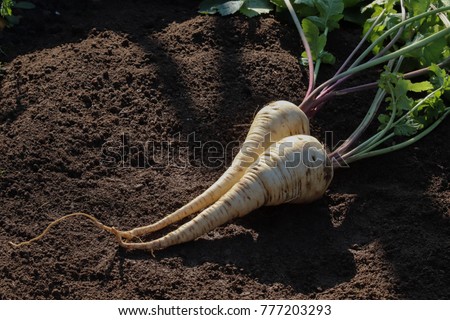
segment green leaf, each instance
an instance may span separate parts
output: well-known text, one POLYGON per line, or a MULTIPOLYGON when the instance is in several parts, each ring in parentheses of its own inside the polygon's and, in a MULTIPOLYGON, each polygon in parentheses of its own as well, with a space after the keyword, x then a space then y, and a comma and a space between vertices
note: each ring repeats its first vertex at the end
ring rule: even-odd
MULTIPOLYGON (((326 38, 324 34, 320 35, 318 27, 308 18, 302 19, 302 27, 311 49, 312 57, 315 62, 319 56, 324 49, 326 42, 326 38)), ((306 53, 303 54, 306 56, 306 53)))
POLYGON ((13 0, 4 0, 1 2, 0 11, 0 15, 4 17, 12 16, 12 8, 14 4, 13 0))
POLYGON ((259 13, 253 10, 248 9, 244 4, 239 10, 240 13, 250 18, 252 18, 259 15, 259 13))
POLYGON ((273 10, 273 6, 270 2, 269 0, 246 0, 244 4, 240 9, 240 12, 250 17, 252 17, 256 15, 268 13, 272 10, 273 10))
POLYGON ((269 1, 277 6, 277 7, 282 8, 286 8, 286 6, 284 2, 284 0, 271 0, 269 1))
POLYGON ((378 121, 380 122, 380 126, 378 127, 378 131, 385 129, 391 117, 385 114, 380 114, 378 117, 378 121))
POLYGON ((450 86, 450 82, 449 77, 444 69, 440 68, 437 64, 431 64, 433 65, 429 66, 429 70, 435 74, 434 78, 432 79, 436 84, 438 87, 442 87, 447 90, 448 86, 450 86))
POLYGON ((310 17, 306 17, 311 21, 314 22, 314 23, 319 29, 323 31, 327 26, 327 22, 324 18, 317 16, 308 16, 310 17))
POLYGON ((233 14, 237 12, 241 8, 244 3, 244 1, 243 0, 240 0, 236 1, 228 1, 222 4, 217 5, 217 11, 218 11, 220 15, 224 16, 233 14))
POLYGON ((411 136, 416 134, 418 130, 420 130, 422 126, 420 124, 413 121, 407 121, 403 123, 400 123, 394 127, 394 134, 398 136, 411 136))
POLYGON ((315 0, 314 2, 316 7, 319 12, 319 17, 308 17, 318 24, 319 28, 323 31, 327 26, 331 32, 331 30, 339 28, 339 24, 338 23, 343 17, 344 4, 343 0, 315 0))
POLYGON ((323 51, 320 56, 320 57, 323 62, 324 63, 334 65, 336 61, 336 59, 334 55, 329 52, 325 51, 323 51))
MULTIPOLYGON (((302 18, 317 14, 318 13, 314 6, 310 6, 303 3, 296 3, 294 0, 293 7, 298 16, 302 18)), ((283 11, 287 8, 285 4, 284 0, 270 0, 270 2, 276 5, 277 12, 283 11)))
POLYGON ((387 124, 389 122, 390 118, 391 117, 385 114, 380 114, 378 117, 379 122, 382 124, 387 124))
POLYGON ((35 7, 36 6, 32 3, 27 1, 18 1, 20 2, 16 2, 14 6, 15 8, 24 9, 34 9, 35 7))
POLYGON ((377 6, 379 8, 381 7, 386 9, 387 13, 392 13, 393 11, 396 12, 393 8, 394 6, 395 0, 374 0, 374 1, 367 5, 362 8, 362 12, 364 12, 367 10, 376 10, 377 6))
POLYGON ((233 1, 215 0, 205 0, 200 3, 199 12, 205 14, 213 14, 218 13, 223 16, 233 14, 237 12, 241 8, 244 3, 244 0, 233 1))
POLYGON ((425 81, 412 83, 411 81, 407 80, 405 80, 409 82, 408 85, 408 90, 414 92, 421 92, 428 91, 433 89, 433 85, 429 81, 425 81))
POLYGON ((417 15, 423 13, 427 11, 430 5, 430 0, 404 0, 405 7, 411 12, 411 15, 417 15))
POLYGON ((431 64, 431 63, 438 62, 442 60, 444 51, 447 46, 447 42, 445 38, 441 38, 426 46, 421 49, 422 54, 421 61, 423 65, 427 66, 431 64))
POLYGON ((203 0, 199 6, 199 12, 205 14, 214 14, 219 13, 224 16, 236 13, 238 11, 248 17, 253 17, 261 14, 268 13, 274 9, 273 1, 267 0, 240 0, 236 1, 218 0, 203 0))

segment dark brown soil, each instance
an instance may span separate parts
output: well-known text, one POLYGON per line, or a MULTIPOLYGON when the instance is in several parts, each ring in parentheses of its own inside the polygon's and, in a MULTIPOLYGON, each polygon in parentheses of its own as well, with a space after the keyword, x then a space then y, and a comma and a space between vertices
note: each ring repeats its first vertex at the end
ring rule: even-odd
MULTIPOLYGON (((450 214, 448 121, 419 143, 403 151, 354 164, 351 168, 338 171, 325 197, 312 205, 263 208, 218 229, 196 241, 157 252, 155 258, 144 252, 129 253, 120 249, 112 237, 79 218, 60 223, 40 242, 18 249, 10 248, 8 241, 22 241, 34 236, 55 218, 76 211, 90 212, 107 224, 127 228, 153 222, 187 202, 218 178, 225 167, 208 168, 199 164, 211 153, 195 151, 196 143, 188 139, 193 131, 200 142, 215 141, 223 144, 243 140, 255 110, 278 98, 300 103, 307 79, 297 60, 301 48, 293 27, 274 15, 258 18, 203 16, 197 14, 195 1, 126 2, 118 1, 35 1, 37 9, 26 13, 21 25, 0 34, 1 47, 7 54, 0 83, 0 299, 402 299, 450 299, 450 214), (171 141, 180 152, 180 162, 169 156, 170 163, 146 157, 141 147, 145 141, 171 141), (117 166, 122 148, 126 169, 117 166)), ((339 99, 327 106, 312 122, 313 133, 323 141, 326 131, 334 131, 336 140, 347 137, 360 121, 372 96, 370 92, 339 99)), ((358 32, 345 25, 343 30, 330 35, 330 49, 341 61, 358 39, 358 32)), ((330 75, 334 69, 324 66, 324 78, 330 75)))

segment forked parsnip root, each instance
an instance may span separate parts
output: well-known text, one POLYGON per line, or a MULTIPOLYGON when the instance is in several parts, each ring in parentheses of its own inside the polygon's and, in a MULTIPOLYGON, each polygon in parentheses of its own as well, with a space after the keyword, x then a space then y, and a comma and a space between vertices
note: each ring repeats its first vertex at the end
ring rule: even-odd
POLYGON ((153 224, 136 228, 131 230, 118 232, 119 236, 129 240, 157 231, 166 227, 204 209, 214 203, 242 178, 249 166, 256 161, 261 154, 273 143, 278 141, 285 137, 300 134, 309 135, 310 131, 308 118, 300 108, 291 102, 280 100, 271 103, 261 109, 256 115, 243 144, 239 152, 234 159, 231 165, 218 180, 201 194, 185 205, 171 214, 153 224))
POLYGON ((270 206, 285 203, 307 203, 322 197, 333 177, 333 170, 323 145, 313 137, 309 136, 309 121, 303 112, 295 105, 286 101, 277 101, 266 106, 257 114, 241 149, 228 170, 210 188, 186 205, 156 223, 127 231, 123 231, 104 225, 91 215, 84 213, 76 213, 65 216, 51 223, 40 236, 14 246, 25 245, 42 238, 52 226, 67 218, 74 216, 83 216, 88 218, 98 227, 115 235, 121 247, 132 250, 139 249, 151 251, 163 249, 178 244, 194 240, 217 227, 235 218, 243 216, 264 205, 270 206), (199 211, 198 215, 175 230, 160 238, 147 242, 130 242, 130 240, 161 229, 199 211))
POLYGON ((219 226, 236 218, 241 217, 262 206, 271 206, 286 203, 309 203, 323 196, 333 177, 333 170, 325 149, 321 143, 313 137, 305 135, 294 135, 283 139, 271 145, 248 169, 240 180, 214 203, 195 217, 175 230, 162 237, 149 242, 133 243, 123 241, 121 231, 113 230, 121 246, 130 250, 147 250, 151 252, 186 242, 194 240, 219 226))

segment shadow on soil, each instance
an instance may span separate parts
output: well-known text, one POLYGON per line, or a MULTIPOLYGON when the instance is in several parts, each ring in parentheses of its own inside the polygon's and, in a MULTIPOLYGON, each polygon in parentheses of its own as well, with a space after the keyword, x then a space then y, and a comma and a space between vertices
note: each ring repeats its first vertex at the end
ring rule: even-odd
POLYGON ((93 28, 100 30, 112 30, 123 33, 137 35, 150 31, 159 31, 172 22, 183 21, 197 15, 198 1, 191 1, 188 5, 185 1, 177 0, 168 0, 162 5, 156 2, 134 1, 125 5, 122 1, 115 0, 111 1, 101 1, 83 0, 79 1, 61 0, 33 0, 36 8, 32 10, 16 10, 16 14, 23 16, 21 22, 17 25, 0 33, 0 40, 4 54, 0 57, 0 61, 10 61, 16 56, 70 42, 78 42, 85 38, 93 28), (145 16, 145 26, 134 21, 143 21, 145 16))
MULTIPOLYGON (((223 228, 222 232, 231 234, 219 239, 210 240, 202 239, 186 244, 167 249, 156 253, 157 260, 172 257, 182 257, 184 266, 195 267, 207 262, 214 262, 222 266, 233 265, 243 274, 261 283, 270 284, 281 283, 291 287, 297 292, 308 293, 319 292, 351 279, 356 273, 353 256, 349 249, 350 244, 343 233, 332 225, 329 218, 330 214, 322 204, 303 206, 297 206, 285 205, 274 208, 262 208, 241 219, 223 228)), ((132 253, 124 253, 126 257, 134 259, 148 259, 148 254, 132 253)))

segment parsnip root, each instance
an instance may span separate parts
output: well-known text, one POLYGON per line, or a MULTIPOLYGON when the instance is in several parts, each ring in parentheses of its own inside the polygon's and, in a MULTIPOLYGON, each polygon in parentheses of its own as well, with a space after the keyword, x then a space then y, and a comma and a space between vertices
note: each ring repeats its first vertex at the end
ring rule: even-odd
POLYGON ((14 246, 21 246, 41 239, 56 223, 73 216, 83 216, 88 218, 98 227, 115 235, 120 245, 129 250, 147 250, 151 252, 194 240, 219 226, 236 218, 241 217, 262 206, 272 206, 284 203, 308 203, 321 197, 325 192, 333 177, 333 170, 325 149, 321 143, 309 134, 309 122, 304 113, 294 104, 284 101, 277 101, 266 106, 257 114, 243 145, 229 169, 208 189, 189 203, 173 213, 153 224, 123 231, 104 225, 91 215, 79 212, 65 216, 51 223, 40 236, 14 246), (152 233, 199 211, 198 215, 175 230, 157 239, 147 242, 129 242, 134 238, 152 233))

